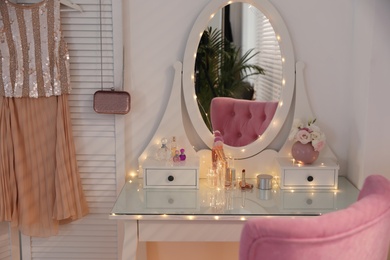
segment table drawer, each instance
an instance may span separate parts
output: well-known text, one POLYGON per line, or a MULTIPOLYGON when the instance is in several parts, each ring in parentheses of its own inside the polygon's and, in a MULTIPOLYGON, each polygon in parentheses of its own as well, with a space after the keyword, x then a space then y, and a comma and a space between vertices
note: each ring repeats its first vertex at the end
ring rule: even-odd
POLYGON ((338 174, 339 166, 337 162, 334 158, 321 158, 312 164, 306 165, 299 164, 294 162, 291 158, 285 157, 280 157, 276 159, 279 166, 280 172, 280 189, 292 189, 297 190, 301 189, 305 190, 310 189, 324 189, 333 190, 338 188, 338 174))
POLYGON ((304 169, 299 170, 290 169, 284 170, 283 175, 284 173, 283 180, 283 185, 286 187, 292 187, 290 188, 299 187, 317 188, 320 187, 337 187, 337 174, 335 170, 331 169, 318 170, 318 169, 304 169))
POLYGON ((334 209, 335 205, 334 198, 335 196, 333 192, 318 192, 314 193, 310 192, 298 192, 284 191, 282 194, 283 203, 282 204, 284 210, 296 210, 294 209, 303 210, 316 210, 320 209, 329 210, 334 209))
POLYGON ((145 188, 163 188, 161 187, 168 188, 170 187, 175 188, 187 188, 191 187, 196 188, 198 187, 198 173, 197 169, 181 169, 168 168, 164 169, 145 169, 144 182, 145 188))
POLYGON ((170 191, 166 190, 163 191, 154 189, 145 191, 146 208, 158 209, 156 208, 163 209, 197 209, 197 190, 170 191))

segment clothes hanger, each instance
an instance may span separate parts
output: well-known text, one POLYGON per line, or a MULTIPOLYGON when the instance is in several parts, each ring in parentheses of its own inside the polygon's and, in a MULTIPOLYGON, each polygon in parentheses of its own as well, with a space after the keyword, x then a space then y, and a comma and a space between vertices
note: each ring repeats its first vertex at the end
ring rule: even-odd
POLYGON ((81 12, 83 12, 82 8, 77 4, 76 4, 69 0, 60 0, 60 3, 73 9, 77 10, 81 12))
MULTIPOLYGON (((83 12, 82 8, 77 4, 76 4, 69 0, 60 0, 60 3, 73 9, 78 11, 83 12)), ((18 1, 16 1, 12 0, 12 1, 9 2, 18 3, 18 1)))

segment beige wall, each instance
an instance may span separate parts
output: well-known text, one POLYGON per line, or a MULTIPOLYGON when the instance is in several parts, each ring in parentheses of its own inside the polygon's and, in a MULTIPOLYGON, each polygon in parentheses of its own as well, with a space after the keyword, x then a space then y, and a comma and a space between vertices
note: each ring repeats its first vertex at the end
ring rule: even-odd
POLYGON ((238 258, 239 242, 157 242, 148 242, 147 245, 147 252, 148 260, 179 260, 183 259, 188 260, 216 260, 220 259, 227 260, 237 260, 238 258))

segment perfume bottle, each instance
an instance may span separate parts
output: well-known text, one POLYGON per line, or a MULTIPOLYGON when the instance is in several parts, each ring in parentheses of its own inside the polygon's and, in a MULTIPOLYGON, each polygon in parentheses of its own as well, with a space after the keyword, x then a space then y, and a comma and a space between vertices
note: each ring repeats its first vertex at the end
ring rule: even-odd
POLYGON ((180 162, 180 153, 177 149, 175 152, 174 158, 173 156, 173 161, 176 162, 180 162))
POLYGON ((217 130, 215 131, 214 132, 214 141, 212 149, 212 166, 214 170, 216 169, 218 164, 221 163, 225 164, 224 165, 225 168, 226 166, 226 157, 224 153, 224 151, 223 144, 224 146, 223 139, 221 133, 217 130))
POLYGON ((183 149, 180 149, 180 153, 179 158, 180 156, 180 161, 185 161, 186 160, 185 149, 181 148, 183 149))
POLYGON ((175 155, 177 148, 176 138, 177 137, 173 136, 170 143, 171 157, 173 158, 175 155))
POLYGON ((158 149, 157 152, 156 156, 158 160, 162 161, 166 161, 170 160, 171 156, 171 152, 168 148, 167 146, 168 140, 166 138, 162 138, 161 141, 161 148, 158 149))

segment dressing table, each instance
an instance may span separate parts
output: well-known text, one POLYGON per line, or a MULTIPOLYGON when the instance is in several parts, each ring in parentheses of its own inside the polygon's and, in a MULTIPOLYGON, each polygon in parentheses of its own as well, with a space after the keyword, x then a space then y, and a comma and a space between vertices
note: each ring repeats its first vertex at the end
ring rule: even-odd
MULTIPOLYGON (((122 259, 133 260, 142 260, 146 258, 143 246, 138 247, 148 241, 183 242, 194 241, 206 241, 210 242, 223 241, 239 241, 242 227, 246 219, 258 217, 291 217, 316 216, 344 208, 356 201, 359 191, 344 177, 339 177, 338 184, 338 189, 328 190, 281 190, 276 183, 271 190, 260 190, 255 187, 250 190, 233 189, 227 190, 218 190, 210 187, 205 179, 201 179, 199 189, 144 189, 142 180, 136 177, 126 182, 115 204, 109 217, 111 219, 124 221, 124 241, 122 255, 122 259), (137 248, 141 250, 137 258, 137 248)), ((255 184, 255 179, 248 179, 249 183, 255 184)))
POLYGON ((321 166, 292 168, 277 158, 291 158, 291 149, 292 143, 287 140, 294 118, 299 118, 304 121, 315 118, 310 107, 306 93, 303 72, 305 63, 295 60, 292 44, 287 27, 279 13, 268 0, 212 0, 203 10, 194 24, 187 42, 183 62, 178 61, 174 64, 175 74, 172 89, 165 112, 155 133, 138 159, 139 169, 138 175, 128 179, 111 211, 110 219, 124 221, 124 238, 122 259, 147 259, 145 241, 239 241, 242 227, 247 219, 257 217, 313 217, 347 207, 357 199, 359 191, 344 177, 339 176, 337 159, 328 145, 321 151, 319 159, 321 166), (207 175, 211 165, 211 152, 214 136, 205 123, 199 108, 194 86, 196 77, 194 67, 199 42, 203 32, 215 16, 224 17, 218 13, 224 6, 244 2, 243 8, 248 8, 250 13, 260 11, 255 15, 267 18, 274 29, 274 40, 280 51, 279 58, 272 57, 279 62, 281 67, 281 78, 274 80, 281 92, 274 115, 266 130, 252 143, 239 147, 224 145, 225 155, 233 160, 236 173, 245 168, 248 183, 255 184, 252 190, 210 188, 207 182, 207 175), (196 165, 181 167, 154 161, 163 139, 175 138, 178 148, 185 148, 188 163, 197 161, 196 165), (256 188, 255 181, 258 174, 273 175, 273 186, 271 190, 261 190, 256 188), (191 178, 185 178, 175 187, 172 182, 179 179, 181 169, 185 169, 191 178), (300 176, 310 172, 310 179, 300 176))

